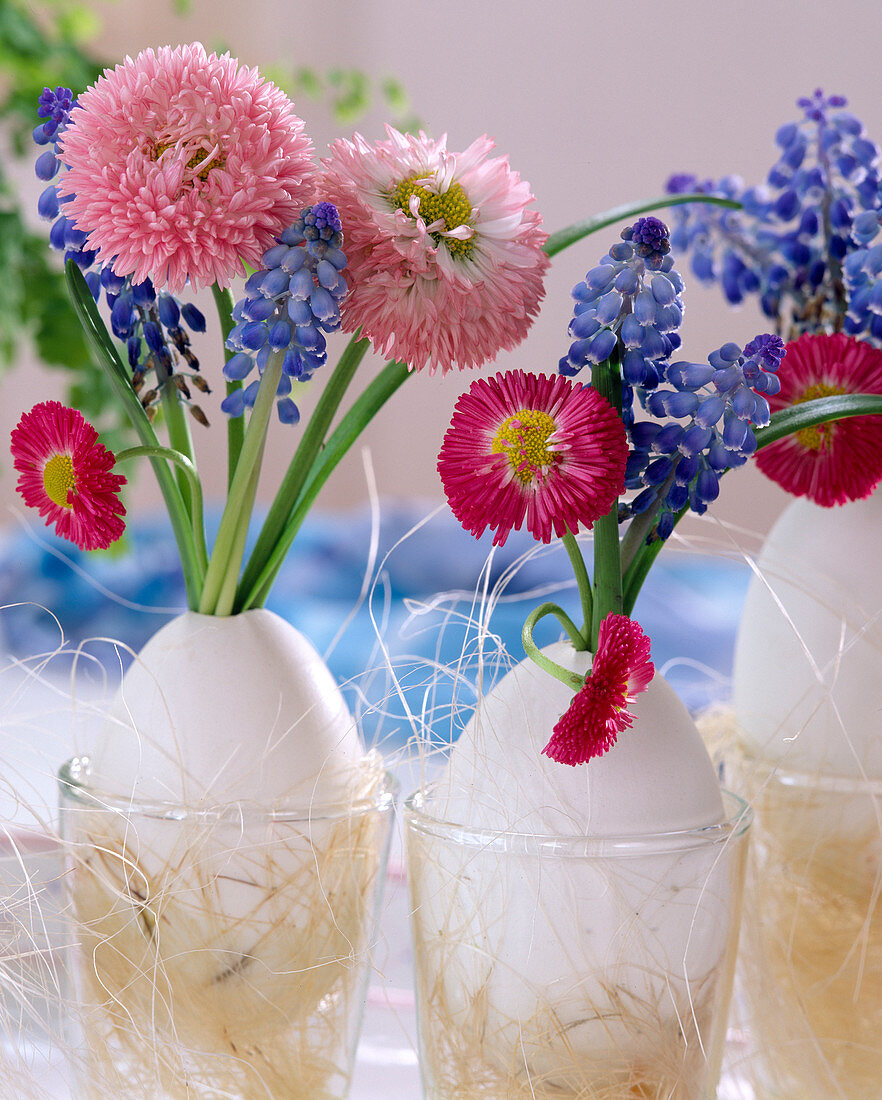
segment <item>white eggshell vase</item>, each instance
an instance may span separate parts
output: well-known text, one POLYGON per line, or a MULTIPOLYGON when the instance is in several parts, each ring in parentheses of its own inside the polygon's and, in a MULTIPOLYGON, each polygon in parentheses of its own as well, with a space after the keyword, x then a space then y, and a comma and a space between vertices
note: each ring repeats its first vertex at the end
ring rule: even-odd
POLYGON ((767 537, 748 591, 737 640, 732 691, 741 785, 756 809, 754 856, 750 866, 742 966, 758 1049, 759 1095, 814 1100, 835 1096, 851 1100, 877 1095, 882 1075, 882 925, 879 899, 882 888, 882 572, 878 550, 882 533, 882 493, 871 498, 828 510, 801 499, 790 504, 767 537))
POLYGON ((71 865, 69 880, 78 927, 76 972, 83 1043, 78 1082, 82 1097, 136 1096, 154 1100, 180 1096, 338 1100, 348 1092, 391 819, 392 798, 378 758, 364 752, 355 722, 322 659, 304 637, 272 612, 257 610, 224 619, 187 612, 160 630, 146 645, 124 677, 89 757, 73 761, 62 773, 62 825, 71 865))
MULTIPOLYGON (((692 720, 667 683, 657 675, 633 707, 637 720, 607 755, 573 769, 540 754, 573 692, 528 661, 517 666, 486 696, 453 749, 441 779, 410 802, 407 814, 408 853, 413 896, 421 1050, 427 1099, 463 1097, 466 1083, 493 1100, 513 1097, 710 1096, 716 1080, 733 969, 747 819, 746 806, 724 805, 716 773, 692 720)), ((591 658, 562 642, 544 651, 562 666, 584 672, 591 658)))

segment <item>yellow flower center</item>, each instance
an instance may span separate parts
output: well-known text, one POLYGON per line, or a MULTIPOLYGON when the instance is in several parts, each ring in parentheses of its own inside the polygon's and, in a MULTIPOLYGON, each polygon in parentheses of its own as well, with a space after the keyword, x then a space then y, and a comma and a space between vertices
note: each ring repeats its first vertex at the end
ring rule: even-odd
MULTIPOLYGON (((200 146, 191 156, 187 162, 186 168, 191 171, 200 167, 194 178, 198 178, 203 181, 207 180, 210 172, 214 168, 225 166, 225 156, 215 148, 213 152, 200 146)), ((175 142, 167 141, 153 144, 150 151, 151 160, 157 161, 165 151, 175 146, 175 142)))
MULTIPOLYGON (((448 233, 462 226, 470 227, 469 219, 472 213, 472 208, 461 185, 455 182, 442 194, 436 194, 417 182, 419 177, 412 177, 401 182, 391 190, 391 204, 413 218, 417 216, 411 211, 411 197, 416 196, 419 201, 418 213, 428 227, 441 220, 444 224, 444 229, 448 233)), ((431 232, 436 245, 443 241, 451 255, 470 258, 473 248, 473 236, 466 239, 444 236, 442 232, 431 232)))
POLYGON ((71 457, 66 454, 54 454, 43 467, 43 483, 47 496, 58 506, 68 508, 73 506, 68 500, 69 492, 76 489, 76 480, 71 457))
POLYGON ((559 454, 548 446, 548 440, 556 427, 555 421, 547 412, 536 410, 522 409, 504 420, 493 439, 491 447, 492 453, 505 455, 516 477, 526 486, 547 468, 560 460, 559 454))
MULTIPOLYGON (((819 451, 825 448, 829 441, 835 428, 835 422, 828 422, 799 430, 795 433, 798 443, 809 450, 819 451)), ((847 392, 844 388, 831 385, 827 383, 817 383, 806 388, 801 395, 792 402, 795 405, 819 398, 829 396, 843 394, 847 392)))

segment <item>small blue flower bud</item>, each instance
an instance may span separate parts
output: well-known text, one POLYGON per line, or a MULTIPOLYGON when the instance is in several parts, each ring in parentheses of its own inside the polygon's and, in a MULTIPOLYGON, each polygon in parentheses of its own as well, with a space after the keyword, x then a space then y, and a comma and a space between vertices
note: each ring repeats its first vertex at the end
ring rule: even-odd
MULTIPOLYGON (((682 455, 687 458, 692 458, 696 456, 707 447, 711 440, 712 436, 711 428, 695 423, 685 430, 684 435, 678 447, 682 455)), ((678 474, 683 466, 682 461, 678 468, 678 474)))
POLYGON ((143 282, 136 284, 132 283, 132 294, 135 305, 140 308, 149 309, 155 304, 156 298, 156 293, 152 281, 147 277, 143 282))
POLYGON ((719 395, 712 395, 702 400, 695 413, 695 424, 701 427, 708 428, 717 423, 723 414, 725 406, 724 398, 719 395))
POLYGON ((312 273, 307 267, 303 267, 291 276, 288 284, 290 292, 292 298, 305 300, 309 298, 314 286, 314 282, 312 273))
POLYGON ((585 278, 585 284, 592 290, 604 293, 612 286, 615 274, 615 269, 612 265, 606 264, 602 264, 588 271, 585 278))
POLYGON ((35 163, 35 173, 38 179, 45 181, 51 180, 57 173, 59 166, 59 162, 53 151, 47 151, 39 155, 35 163))
POLYGON ((242 389, 236 389, 227 395, 221 403, 221 411, 232 418, 237 418, 243 415, 245 406, 244 399, 244 394, 242 389))
POLYGON ((569 334, 578 339, 582 339, 593 335, 601 328, 600 324, 592 312, 584 312, 574 317, 569 326, 569 334))
POLYGON ((243 352, 237 352, 225 362, 223 369, 223 373, 226 378, 231 381, 242 380, 251 372, 255 365, 254 361, 251 356, 243 352))
POLYGON ((299 326, 311 324, 312 319, 312 313, 308 300, 289 298, 287 304, 287 308, 288 316, 295 325, 299 326))
POLYGON ((309 302, 312 313, 320 321, 336 320, 339 316, 337 304, 331 294, 323 287, 319 286, 314 288, 310 296, 309 302))
POLYGON ((257 350, 265 344, 267 337, 266 327, 263 323, 257 322, 246 322, 241 328, 240 338, 243 347, 252 350, 257 350))
POLYGON ((274 246, 267 250, 263 255, 261 261, 265 269, 269 270, 279 267, 289 251, 289 247, 282 243, 274 246))
POLYGON ((277 308, 276 302, 271 298, 258 297, 254 299, 245 299, 242 311, 243 319, 257 322, 269 320, 276 312, 277 308))
POLYGON ((128 338, 126 342, 128 359, 129 366, 134 370, 138 367, 140 361, 142 341, 140 336, 135 335, 128 338))
POLYGON ((590 339, 586 358, 591 362, 598 364, 607 360, 615 348, 616 342, 616 335, 609 329, 601 329, 595 336, 590 339))
POLYGON ((49 220, 56 218, 59 212, 59 205, 56 187, 54 185, 50 185, 43 190, 38 200, 37 209, 39 217, 49 220))
POLYGON ((174 297, 166 293, 161 293, 158 298, 158 312, 160 320, 166 329, 173 329, 177 327, 180 319, 180 308, 174 297))
POLYGON ((160 326, 154 322, 150 321, 144 323, 142 329, 144 338, 149 348, 155 353, 159 353, 165 349, 165 344, 160 326))
POLYGON ((269 332, 269 346, 276 350, 288 347, 291 341, 292 333, 292 327, 288 322, 279 320, 271 328, 269 332))
POLYGON ((293 425, 298 423, 300 419, 300 413, 295 403, 289 398, 284 398, 277 403, 277 409, 279 420, 284 424, 289 425, 293 425))
POLYGON ((619 315, 623 302, 622 295, 613 289, 606 293, 598 300, 596 310, 596 316, 601 325, 609 325, 613 323, 619 315))

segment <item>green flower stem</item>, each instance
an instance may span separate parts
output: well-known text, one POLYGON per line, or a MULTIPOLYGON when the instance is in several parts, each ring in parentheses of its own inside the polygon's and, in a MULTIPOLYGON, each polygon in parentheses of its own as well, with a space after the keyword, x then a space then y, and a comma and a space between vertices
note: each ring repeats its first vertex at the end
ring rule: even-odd
MULTIPOLYGON (((68 286, 75 309, 98 362, 144 446, 156 447, 160 445, 149 419, 132 387, 130 374, 120 359, 115 346, 98 312, 92 295, 80 270, 73 261, 68 261, 65 270, 68 286)), ((194 610, 198 607, 204 573, 193 534, 191 515, 185 504, 175 477, 164 459, 151 457, 150 461, 163 496, 180 556, 189 607, 194 610)))
POLYGON ((199 611, 204 614, 227 615, 232 611, 232 592, 227 578, 238 574, 257 486, 267 430, 281 375, 285 351, 274 351, 270 356, 264 369, 253 408, 244 437, 242 449, 222 517, 218 534, 207 569, 199 611))
POLYGON ((656 487, 654 504, 641 513, 630 520, 627 530, 621 540, 621 565, 623 576, 627 576, 631 563, 640 550, 646 543, 646 539, 657 520, 660 502, 664 500, 673 484, 675 478, 676 466, 679 461, 679 455, 674 459, 674 468, 662 484, 656 487))
POLYGON ((585 640, 573 622, 560 607, 552 603, 547 602, 534 609, 525 622, 522 631, 522 643, 527 656, 542 669, 574 690, 578 690, 584 685, 584 677, 567 669, 553 661, 541 652, 533 640, 532 634, 537 623, 545 616, 553 614, 565 629, 577 651, 583 651, 587 648, 585 640))
POLYGON ((592 609, 593 599, 591 587, 591 583, 581 550, 575 537, 571 532, 567 532, 561 539, 563 545, 567 552, 573 569, 579 592, 583 617, 582 638, 584 643, 575 648, 579 649, 586 648, 592 624, 592 609))
MULTIPOLYGON (((234 354, 226 349, 226 341, 234 325, 232 314, 234 302, 230 288, 221 288, 216 283, 211 287, 221 328, 222 342, 224 350, 224 362, 234 354)), ((227 417, 228 491, 231 487, 241 451, 244 437, 244 416, 242 417, 227 417)), ((226 392, 227 396, 243 387, 242 380, 226 381, 226 392)))
MULTIPOLYGON (((170 448, 188 459, 195 468, 195 460, 191 436, 178 390, 173 381, 170 373, 157 362, 155 370, 170 448)), ((185 505, 191 514, 191 524, 197 543, 197 551, 202 559, 206 558, 206 550, 204 532, 200 524, 198 533, 192 521, 191 480, 179 465, 177 471, 178 487, 185 505)))
MULTIPOLYGON (((859 415, 882 415, 882 394, 845 394, 820 398, 787 407, 774 413, 768 426, 755 430, 758 450, 790 434, 831 421, 859 415)), ((661 539, 648 544, 644 541, 636 550, 625 571, 624 578, 624 614, 631 614, 644 580, 664 544, 661 539)), ((687 505, 676 514, 674 522, 676 526, 689 510, 687 505)))
MULTIPOLYGON (((594 521, 594 591, 591 622, 588 643, 592 652, 596 651, 600 624, 609 613, 622 614, 623 599, 618 517, 618 501, 615 501, 608 514, 594 521)), ((618 372, 618 366, 609 359, 592 367, 592 385, 621 415, 621 383, 618 372)))
POLYGON ((688 203, 699 202, 722 206, 734 209, 740 209, 742 204, 733 200, 695 193, 691 194, 664 195, 653 199, 625 204, 569 226, 550 235, 544 247, 546 254, 551 257, 589 235, 618 222, 630 221, 641 214, 667 207, 688 203))
POLYGON ((207 557, 204 539, 203 512, 203 497, 201 483, 196 467, 188 457, 172 449, 157 445, 141 445, 122 450, 115 455, 116 461, 121 462, 141 457, 164 459, 173 463, 182 470, 189 482, 193 536, 197 549, 200 553, 200 565, 203 573, 207 566, 207 557))
POLYGON ((882 394, 845 394, 818 398, 779 410, 772 417, 769 425, 755 431, 758 449, 776 441, 785 436, 823 423, 860 415, 882 414, 882 394))
POLYGON ((357 332, 350 341, 322 392, 267 515, 254 548, 245 567, 239 588, 240 598, 237 602, 238 611, 253 604, 241 602, 241 594, 252 591, 274 553, 315 464, 325 445, 327 432, 353 377, 370 345, 367 338, 360 339, 357 332))
POLYGON ((235 607, 236 611, 262 606, 290 547, 314 500, 332 472, 368 423, 412 373, 404 363, 394 360, 389 362, 375 379, 370 383, 341 420, 316 459, 287 522, 267 557, 264 565, 251 581, 246 568, 235 607))

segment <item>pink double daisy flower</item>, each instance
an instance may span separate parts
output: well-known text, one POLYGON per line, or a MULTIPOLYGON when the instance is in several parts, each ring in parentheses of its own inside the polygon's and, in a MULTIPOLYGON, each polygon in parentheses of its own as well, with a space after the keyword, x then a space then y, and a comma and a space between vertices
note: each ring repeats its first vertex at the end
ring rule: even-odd
MULTIPOLYGON (((760 470, 790 493, 807 497, 821 506, 828 507, 869 496, 882 477, 882 419, 876 416, 858 416, 830 422, 800 430, 760 450, 755 459, 760 470)), ((882 352, 863 341, 840 334, 805 334, 786 346, 787 352, 779 368, 780 392, 767 398, 772 412, 816 398, 848 393, 882 393, 882 352)))
POLYGON ((605 753, 615 744, 619 733, 633 725, 634 715, 627 709, 635 697, 647 688, 654 675, 654 667, 650 659, 650 640, 636 622, 623 615, 609 614, 600 625, 597 648, 590 673, 568 709, 554 726, 553 735, 541 752, 559 763, 576 766, 605 753))
POLYGON ((539 213, 528 208, 534 200, 528 184, 509 168, 507 158, 490 158, 493 142, 485 135, 460 154, 448 151, 445 138, 405 135, 387 126, 387 140, 370 144, 360 135, 334 143, 325 165, 322 195, 337 206, 343 223, 352 288, 342 312, 345 331, 360 329, 383 355, 396 357, 416 369, 442 370, 481 365, 520 342, 528 331, 544 293, 543 280, 549 260, 541 249, 546 239, 539 213))
POLYGON ((131 275, 136 284, 149 277, 157 287, 180 293, 188 279, 195 288, 216 283, 226 285, 248 265, 257 267, 264 251, 276 243, 276 237, 311 200, 314 182, 313 147, 288 97, 254 69, 243 68, 227 54, 220 57, 195 44, 146 50, 105 73, 79 97, 61 141, 60 159, 67 168, 58 185, 59 196, 70 198, 63 211, 89 237, 85 246, 122 276, 131 275))
POLYGON ((439 454, 438 468, 451 509, 464 527, 479 538, 488 527, 495 531, 494 544, 503 545, 511 530, 525 526, 539 542, 591 527, 597 518, 607 513, 623 489, 628 449, 625 429, 614 409, 596 390, 559 375, 548 377, 515 371, 473 381, 470 389, 459 397, 439 454))
POLYGON ((24 413, 10 438, 15 468, 20 473, 16 488, 28 506, 37 508, 48 526, 54 523, 58 534, 70 540, 84 550, 104 549, 123 535, 125 508, 118 495, 127 478, 112 472, 116 457, 100 443, 95 429, 79 412, 56 401, 38 403, 29 413, 24 413))

